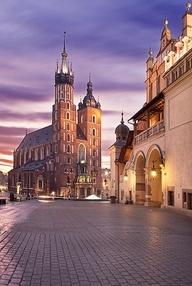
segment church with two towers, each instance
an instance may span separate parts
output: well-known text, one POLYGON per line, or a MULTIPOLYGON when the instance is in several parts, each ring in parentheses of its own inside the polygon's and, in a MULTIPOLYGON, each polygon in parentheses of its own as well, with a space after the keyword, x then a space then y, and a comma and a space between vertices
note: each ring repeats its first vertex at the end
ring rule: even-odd
POLYGON ((101 192, 101 119, 102 112, 100 103, 95 98, 93 94, 93 87, 90 77, 87 86, 87 91, 85 96, 82 101, 78 104, 78 110, 74 102, 74 74, 72 68, 69 64, 68 57, 66 50, 65 37, 64 38, 64 46, 61 55, 61 65, 58 64, 55 72, 55 100, 52 110, 52 124, 48 126, 30 133, 25 136, 20 144, 14 152, 14 167, 9 173, 9 190, 15 192, 21 192, 29 194, 48 195, 54 192, 58 195, 66 197, 72 197, 83 198, 93 193, 100 196, 101 192))

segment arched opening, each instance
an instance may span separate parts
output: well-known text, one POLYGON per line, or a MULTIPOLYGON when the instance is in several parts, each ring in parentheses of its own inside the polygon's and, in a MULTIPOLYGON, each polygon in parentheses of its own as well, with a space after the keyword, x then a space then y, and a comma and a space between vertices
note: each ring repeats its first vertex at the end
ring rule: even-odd
POLYGON ((96 130, 97 129, 93 128, 92 133, 93 136, 96 136, 96 130))
POLYGON ((162 174, 161 170, 162 158, 160 151, 158 148, 155 148, 149 153, 147 162, 148 178, 147 194, 148 200, 148 204, 154 206, 161 206, 161 205, 163 202, 162 183, 162 174))
POLYGON ((135 202, 138 204, 144 204, 145 200, 145 169, 144 171, 145 165, 145 159, 143 155, 141 154, 140 154, 137 159, 135 165, 136 183, 136 195, 135 202))
POLYGON ((85 163, 86 161, 86 150, 84 145, 82 144, 80 144, 79 147, 79 153, 78 151, 79 159, 80 164, 81 163, 85 163))
POLYGON ((96 116, 94 114, 92 117, 92 122, 95 123, 96 123, 96 116))
POLYGON ((70 119, 70 115, 68 111, 66 114, 66 118, 69 120, 70 119))
POLYGON ((43 192, 44 188, 44 182, 43 177, 41 174, 39 177, 38 175, 37 182, 37 191, 39 192, 43 192))
POLYGON ((70 153, 71 149, 70 151, 70 145, 67 145, 67 153, 70 153))

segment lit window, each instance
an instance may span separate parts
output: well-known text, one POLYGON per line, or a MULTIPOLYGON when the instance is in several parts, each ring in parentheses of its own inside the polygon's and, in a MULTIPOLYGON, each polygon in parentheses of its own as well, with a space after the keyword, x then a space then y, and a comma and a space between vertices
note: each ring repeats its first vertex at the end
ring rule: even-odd
POLYGON ((79 147, 79 162, 85 162, 86 160, 86 150, 84 145, 82 144, 80 144, 79 147))

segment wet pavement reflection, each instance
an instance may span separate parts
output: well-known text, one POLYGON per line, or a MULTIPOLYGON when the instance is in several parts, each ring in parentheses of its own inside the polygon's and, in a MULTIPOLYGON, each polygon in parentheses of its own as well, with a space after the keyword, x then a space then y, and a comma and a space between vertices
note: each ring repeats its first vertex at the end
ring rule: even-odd
POLYGON ((0 207, 0 286, 8 285, 13 286, 42 285, 46 286, 69 285, 103 285, 107 286, 114 285, 173 285, 192 285, 192 218, 183 215, 172 211, 154 208, 147 208, 136 206, 103 204, 90 202, 57 201, 41 202, 35 200, 18 203, 13 203, 0 207))

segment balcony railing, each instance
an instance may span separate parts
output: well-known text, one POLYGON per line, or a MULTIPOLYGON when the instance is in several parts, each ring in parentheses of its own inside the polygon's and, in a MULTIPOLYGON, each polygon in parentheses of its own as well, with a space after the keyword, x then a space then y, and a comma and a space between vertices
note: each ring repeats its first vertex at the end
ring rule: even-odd
POLYGON ((135 136, 135 144, 137 144, 147 139, 148 138, 158 134, 164 132, 165 128, 164 121, 163 119, 162 121, 160 121, 156 124, 153 126, 145 130, 139 134, 135 136))

